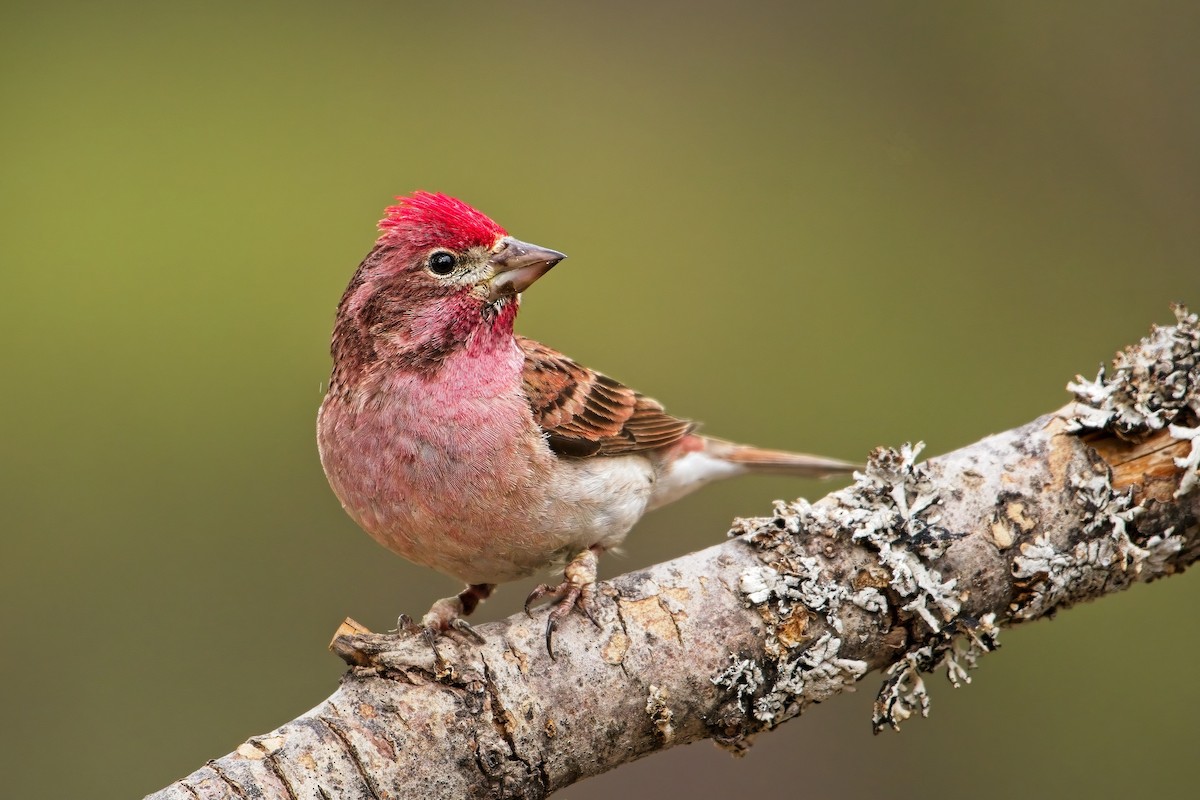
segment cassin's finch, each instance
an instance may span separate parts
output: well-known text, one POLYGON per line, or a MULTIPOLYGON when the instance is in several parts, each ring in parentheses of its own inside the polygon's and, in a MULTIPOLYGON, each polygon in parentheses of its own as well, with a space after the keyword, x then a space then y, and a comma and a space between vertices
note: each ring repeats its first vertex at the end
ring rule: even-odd
POLYGON ((620 544, 644 512, 668 504, 712 480, 753 472, 816 476, 848 472, 854 465, 836 460, 738 445, 694 433, 694 423, 668 415, 660 404, 512 330, 522 292, 566 256, 515 239, 488 217, 457 199, 419 191, 387 209, 378 242, 359 267, 340 301, 331 346, 333 365, 330 387, 319 412, 318 439, 322 463, 330 484, 351 517, 387 549, 468 584, 460 594, 437 601, 421 621, 427 633, 453 627, 471 631, 464 619, 499 583, 520 579, 556 564, 566 563, 562 584, 537 588, 525 605, 547 595, 560 599, 547 621, 547 647, 557 622, 577 605, 589 616, 599 554, 620 544))

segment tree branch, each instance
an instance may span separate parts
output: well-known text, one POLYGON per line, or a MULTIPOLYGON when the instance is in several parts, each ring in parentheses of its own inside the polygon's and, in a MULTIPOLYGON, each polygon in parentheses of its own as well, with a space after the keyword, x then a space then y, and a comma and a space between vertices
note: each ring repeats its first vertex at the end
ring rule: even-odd
POLYGON ((159 799, 233 798, 538 797, 658 750, 708 737, 738 753, 753 736, 848 688, 874 669, 885 673, 873 715, 877 731, 929 709, 922 674, 943 668, 957 686, 980 654, 995 647, 999 627, 1049 616, 1075 603, 1181 571, 1200 556, 1200 323, 1179 307, 1176 326, 1161 328, 1117 357, 1113 377, 1071 383, 1078 401, 1016 429, 919 464, 919 446, 876 450, 855 484, 813 503, 778 504, 772 517, 736 520, 729 542, 601 584, 599 627, 578 616, 566 620, 556 639, 556 661, 546 655, 541 620, 518 616, 484 626, 485 646, 442 638, 438 659, 423 642, 367 632, 347 621, 330 646, 352 666, 337 691, 317 707, 151 796, 159 799))

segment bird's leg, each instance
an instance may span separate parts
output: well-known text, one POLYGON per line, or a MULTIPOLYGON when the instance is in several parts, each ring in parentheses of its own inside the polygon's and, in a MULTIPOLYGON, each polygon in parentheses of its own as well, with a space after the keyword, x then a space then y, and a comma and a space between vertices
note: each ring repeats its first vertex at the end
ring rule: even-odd
POLYGON ((592 546, 576 555, 565 567, 563 582, 555 586, 541 584, 530 593, 525 604, 526 613, 531 615, 530 609, 533 604, 548 596, 558 599, 548 616, 546 631, 546 646, 549 654, 553 659, 552 636, 560 620, 567 616, 576 606, 595 625, 599 626, 595 613, 594 593, 597 576, 598 555, 604 550, 599 546, 592 546))

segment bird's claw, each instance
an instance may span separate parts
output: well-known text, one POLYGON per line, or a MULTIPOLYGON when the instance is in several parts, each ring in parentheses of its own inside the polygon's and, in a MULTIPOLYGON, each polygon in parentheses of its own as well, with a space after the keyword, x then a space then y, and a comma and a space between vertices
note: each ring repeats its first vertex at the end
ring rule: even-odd
POLYGON ((447 671, 449 665, 437 647, 437 631, 428 625, 418 623, 406 613, 401 613, 397 621, 397 633, 402 636, 410 638, 419 636, 431 650, 434 658, 436 671, 439 675, 447 671))
MULTIPOLYGON (((437 639, 441 635, 456 631, 480 644, 486 644, 486 639, 460 615, 464 609, 463 597, 473 591, 473 587, 469 587, 459 596, 438 600, 417 624, 409 614, 401 614, 397 621, 397 632, 404 637, 420 637, 428 646, 433 653, 436 671, 439 676, 449 675, 453 669, 437 647, 437 639)), ((482 597, 476 596, 471 606, 472 610, 482 597)), ((474 592, 478 595, 487 596, 482 592, 474 592)))
POLYGON ((468 636, 480 644, 486 644, 486 638, 480 633, 464 618, 458 617, 451 621, 450 627, 468 636))
POLYGON ((551 659, 555 657, 553 649, 553 635, 560 622, 576 608, 597 628, 601 627, 596 614, 595 590, 597 555, 593 548, 580 553, 569 563, 564 571, 564 580, 556 585, 540 584, 530 593, 525 602, 525 612, 532 618, 531 606, 546 597, 553 597, 557 599, 548 615, 545 633, 546 647, 551 659))
POLYGON ((539 585, 532 590, 527 597, 524 604, 524 611, 529 618, 532 618, 532 607, 539 602, 546 596, 560 597, 563 589, 567 584, 565 583, 553 586, 544 583, 539 585))

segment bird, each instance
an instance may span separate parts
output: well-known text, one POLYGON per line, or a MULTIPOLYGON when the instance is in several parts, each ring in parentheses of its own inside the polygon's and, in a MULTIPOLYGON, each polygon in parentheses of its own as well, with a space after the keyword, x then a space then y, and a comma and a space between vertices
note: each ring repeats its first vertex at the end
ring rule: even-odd
POLYGON ((545 628, 546 648, 553 658, 553 633, 575 608, 594 622, 598 557, 619 546, 644 513, 671 503, 710 482, 752 472, 821 478, 851 472, 859 465, 836 459, 742 445, 698 433, 695 422, 668 414, 662 404, 513 330, 523 293, 566 257, 563 253, 516 239, 483 212, 444 194, 416 190, 386 208, 374 246, 355 271, 338 305, 331 341, 332 373, 318 415, 317 436, 320 459, 329 483, 347 514, 381 545, 408 560, 465 583, 462 592, 436 601, 418 624, 403 614, 398 626, 430 640, 454 629, 481 639, 466 619, 496 586, 562 566, 562 582, 537 585, 524 607, 552 598, 545 628))

